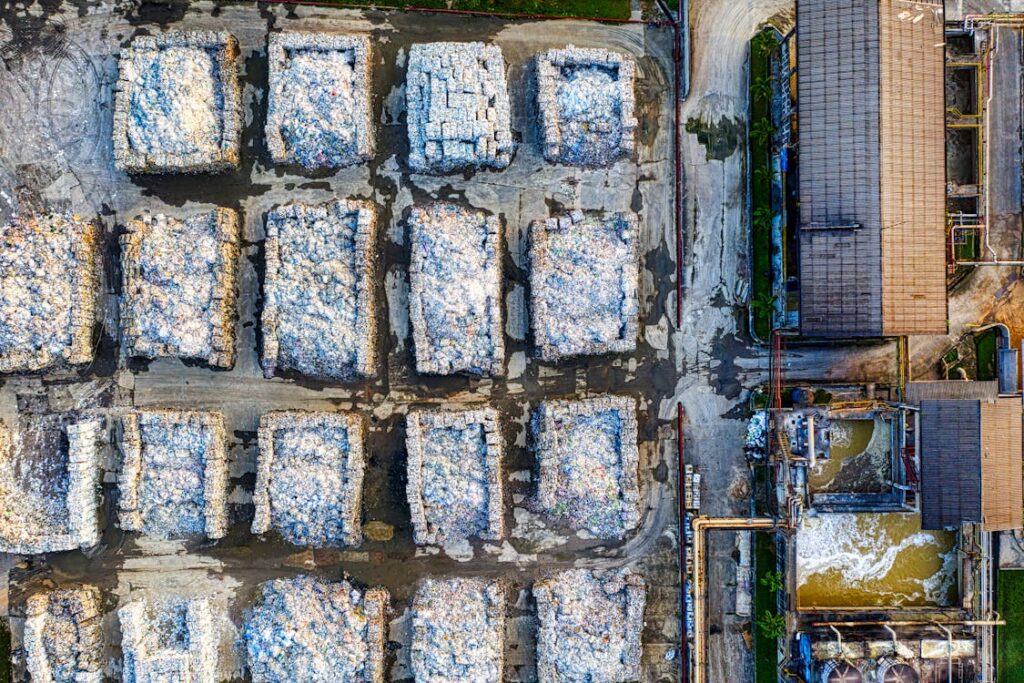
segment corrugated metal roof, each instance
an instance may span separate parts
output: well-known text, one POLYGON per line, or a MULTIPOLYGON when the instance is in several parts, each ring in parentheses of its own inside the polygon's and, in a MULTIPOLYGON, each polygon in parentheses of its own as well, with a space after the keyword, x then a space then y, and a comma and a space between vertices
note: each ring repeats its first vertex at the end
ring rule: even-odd
POLYGON ((855 228, 834 230, 806 229, 800 231, 801 326, 803 334, 818 336, 880 335, 881 313, 879 110, 879 52, 878 3, 861 0, 801 0, 797 3, 798 109, 801 226, 859 225, 855 228))
POLYGON ((915 405, 926 399, 995 399, 998 395, 998 382, 992 381, 936 380, 930 381, 915 381, 907 383, 905 391, 905 403, 915 405))
POLYGON ((942 7, 886 0, 879 4, 880 52, 880 105, 882 301, 883 335, 947 333, 945 193, 944 29, 942 7))
POLYGON ((1021 528, 1024 503, 1024 484, 1022 480, 1022 457, 1024 453, 1021 406, 1018 400, 1005 398, 980 400, 922 400, 920 406, 921 480, 922 529, 938 529, 956 526, 963 522, 977 522, 987 531, 1021 528))
POLYGON ((980 522, 982 518, 981 499, 981 435, 980 402, 975 400, 926 400, 921 402, 920 415, 922 529, 934 530, 957 526, 964 521, 980 522))
POLYGON ((1021 528, 1024 497, 1022 474, 1022 416, 1020 400, 1007 398, 991 402, 981 402, 981 455, 983 528, 988 532, 1021 528))
POLYGON ((797 4, 798 108, 799 133, 801 332, 811 336, 873 336, 903 334, 945 333, 947 323, 945 277, 945 197, 943 24, 936 7, 886 0, 799 0, 797 4))

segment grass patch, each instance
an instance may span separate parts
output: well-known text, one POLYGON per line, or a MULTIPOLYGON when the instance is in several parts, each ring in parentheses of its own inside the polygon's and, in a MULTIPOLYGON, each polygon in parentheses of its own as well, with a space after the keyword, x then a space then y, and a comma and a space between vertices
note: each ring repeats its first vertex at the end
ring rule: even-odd
POLYGON ((753 589, 754 630, 754 645, 755 683, 778 683, 777 656, 778 640, 764 633, 758 622, 758 617, 766 612, 776 614, 777 602, 777 593, 761 581, 768 573, 776 570, 777 565, 775 544, 772 533, 763 531, 754 532, 754 559, 755 581, 753 589))
POLYGON ((998 613, 1007 621, 1006 625, 997 627, 997 683, 1024 683, 1024 570, 1000 570, 997 577, 998 605, 998 613))
POLYGON ((954 244, 955 256, 957 260, 964 260, 971 261, 979 259, 980 249, 980 237, 977 231, 972 230, 965 235, 963 241, 958 243, 954 244))
POLYGON ((774 214, 771 201, 772 175, 771 134, 764 135, 771 128, 771 53, 778 45, 774 30, 766 29, 753 38, 750 45, 750 83, 749 88, 750 118, 751 228, 752 271, 751 300, 754 336, 765 342, 771 336, 774 299, 772 292, 772 219, 774 214))
MULTIPOLYGON (((452 0, 451 9, 470 11, 516 14, 530 14, 550 16, 563 16, 626 19, 630 18, 631 6, 627 0, 452 0)), ((337 0, 338 5, 351 5, 374 6, 384 9, 400 9, 410 6, 433 9, 445 9, 449 7, 447 0, 415 0, 407 2, 388 0, 381 2, 374 2, 370 0, 337 0)))
POLYGON ((990 329, 974 337, 974 341, 977 361, 977 380, 982 381, 990 381, 996 379, 997 333, 996 329, 990 329))

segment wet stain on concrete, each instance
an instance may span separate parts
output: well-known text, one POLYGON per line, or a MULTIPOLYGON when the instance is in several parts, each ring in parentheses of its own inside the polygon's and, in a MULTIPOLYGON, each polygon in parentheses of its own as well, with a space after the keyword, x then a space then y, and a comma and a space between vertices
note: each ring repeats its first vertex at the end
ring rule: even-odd
POLYGON ((707 160, 723 160, 733 155, 739 148, 745 138, 745 123, 738 118, 723 117, 713 122, 703 118, 692 118, 686 121, 685 128, 686 132, 697 136, 699 142, 705 148, 707 160))

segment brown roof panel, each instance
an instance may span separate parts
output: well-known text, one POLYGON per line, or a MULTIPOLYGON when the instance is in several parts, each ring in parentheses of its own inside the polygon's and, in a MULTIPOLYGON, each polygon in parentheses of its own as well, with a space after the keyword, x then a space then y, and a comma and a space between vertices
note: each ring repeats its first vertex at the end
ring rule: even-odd
POLYGON ((945 217, 945 175, 944 30, 942 6, 891 0, 881 0, 879 7, 881 198, 882 314, 884 335, 923 334, 946 334, 947 328, 945 217))
POLYGON ((1024 491, 1022 485, 1022 413, 1020 400, 1006 398, 981 403, 982 512, 983 518, 983 527, 987 532, 1022 528, 1022 509, 1024 505, 1024 491))

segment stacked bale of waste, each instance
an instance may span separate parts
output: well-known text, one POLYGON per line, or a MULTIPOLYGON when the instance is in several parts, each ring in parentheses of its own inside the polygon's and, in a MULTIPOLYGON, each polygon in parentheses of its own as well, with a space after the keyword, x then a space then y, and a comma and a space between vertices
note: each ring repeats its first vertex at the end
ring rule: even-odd
POLYGON ((130 173, 178 173, 223 172, 239 168, 242 125, 241 89, 238 77, 239 50, 235 38, 226 32, 200 31, 169 31, 153 35, 137 35, 120 56, 113 117, 113 150, 115 167, 130 173))
POLYGON ((641 679, 642 636, 646 595, 645 580, 630 569, 602 570, 571 569, 535 583, 533 589, 540 624, 537 639, 537 667, 539 683, 570 683, 578 681, 600 681, 616 683, 641 679))
POLYGON ((213 366, 232 367, 235 357, 239 240, 239 215, 233 210, 218 208, 211 211, 183 218, 161 214, 145 214, 129 222, 120 238, 123 287, 121 298, 121 336, 126 356, 147 358, 173 357, 203 360, 213 366))
POLYGON ((409 145, 409 166, 416 172, 445 173, 464 168, 506 168, 516 147, 511 132, 509 101, 503 55, 498 47, 481 43, 439 42, 413 45, 409 53, 406 86, 407 122, 409 145))
POLYGON ((227 489, 228 479, 227 446, 224 418, 221 413, 167 409, 147 410, 128 412, 122 416, 119 444, 122 460, 119 482, 119 525, 126 531, 138 531, 152 537, 163 539, 202 535, 211 539, 223 538, 227 531, 227 489))
POLYGON ((608 166, 621 157, 629 156, 635 151, 635 134, 638 123, 635 113, 634 86, 636 67, 632 57, 600 48, 580 48, 570 45, 565 48, 548 50, 536 58, 538 92, 537 96, 544 155, 551 162, 590 167, 608 166))
POLYGON ((413 207, 410 218, 411 257, 409 304, 417 372, 442 375, 460 373, 503 375, 505 353, 501 294, 502 268, 501 254, 502 226, 498 217, 449 203, 439 202, 423 207, 413 207))
POLYGON ((426 579, 417 590, 412 607, 411 667, 417 683, 489 683, 503 680, 503 659, 505 640, 506 590, 502 582, 480 578, 426 579))
POLYGON ((34 683, 60 683, 66 681, 78 683, 102 683, 104 637, 101 629, 100 596, 98 590, 90 585, 76 588, 58 589, 32 595, 25 603, 24 642, 26 665, 34 683))
POLYGON ((271 377, 279 369, 295 371, 310 377, 343 381, 375 375, 377 359, 377 303, 375 290, 378 270, 376 210, 370 202, 352 200, 335 200, 319 205, 294 203, 269 211, 266 220, 264 307, 261 320, 263 335, 262 367, 266 376, 271 377))
POLYGON ((365 36, 296 32, 270 34, 268 49, 269 73, 268 110, 265 134, 271 157, 277 164, 294 164, 309 169, 345 167, 364 162, 374 155, 374 135, 370 97, 370 61, 372 57, 370 40, 365 36))
POLYGON ((538 353, 543 360, 554 361, 571 356, 629 352, 636 349, 639 322, 638 279, 639 275, 638 236, 638 217, 632 213, 616 213, 605 216, 574 211, 566 215, 533 222, 530 227, 529 255, 531 295, 531 324, 538 353))
POLYGON ((252 526, 253 533, 262 534, 274 528, 288 542, 298 545, 317 547, 358 546, 362 541, 361 523, 362 491, 366 457, 364 448, 365 430, 363 419, 352 413, 279 411, 262 415, 258 435, 259 447, 254 498, 255 514, 252 526))
POLYGON ((254 683, 335 683, 342 680, 357 683, 384 683, 384 624, 389 597, 384 589, 358 590, 347 581, 327 582, 315 577, 301 576, 293 579, 278 579, 262 584, 260 597, 247 618, 244 631, 250 671, 254 683))
POLYGON ((414 530, 416 544, 441 544, 475 538, 494 540, 504 536, 503 485, 502 469, 503 445, 496 411, 487 408, 467 411, 414 411, 407 417, 406 440, 408 456, 407 471, 407 493, 414 530))
POLYGON ((544 401, 534 413, 532 428, 539 469, 537 503, 546 514, 576 530, 584 530, 602 539, 622 539, 638 526, 640 519, 636 406, 634 398, 620 396, 606 396, 594 399, 544 401))
POLYGON ((96 312, 96 299, 102 267, 98 251, 99 227, 96 223, 71 214, 39 213, 14 218, 0 228, 0 373, 24 373, 92 362, 94 347, 92 338, 96 312))

